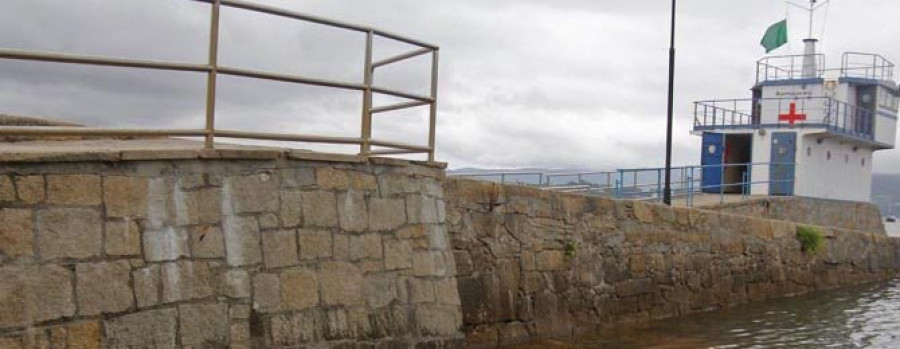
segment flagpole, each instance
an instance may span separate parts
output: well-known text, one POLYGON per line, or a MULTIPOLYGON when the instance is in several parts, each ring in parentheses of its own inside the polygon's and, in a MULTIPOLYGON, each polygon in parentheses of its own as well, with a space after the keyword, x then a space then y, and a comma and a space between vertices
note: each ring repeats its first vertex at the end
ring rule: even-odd
POLYGON ((664 204, 671 206, 671 174, 672 152, 673 116, 674 88, 675 42, 675 32, 676 0, 672 0, 671 19, 670 44, 669 54, 668 99, 666 147, 665 176, 664 195, 663 200, 664 204))

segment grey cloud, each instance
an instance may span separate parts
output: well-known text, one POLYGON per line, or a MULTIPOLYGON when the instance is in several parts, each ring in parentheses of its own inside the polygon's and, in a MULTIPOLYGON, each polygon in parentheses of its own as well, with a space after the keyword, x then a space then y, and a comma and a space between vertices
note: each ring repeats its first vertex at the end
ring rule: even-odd
MULTIPOLYGON (((438 141, 439 159, 451 162, 451 166, 608 168, 624 166, 657 166, 662 164, 668 36, 668 2, 644 0, 541 0, 444 1, 254 0, 261 3, 388 30, 442 46, 438 141)), ((0 46, 5 47, 197 62, 206 60, 207 5, 185 0, 4 0, 0 6, 0 46)), ((102 70, 0 62, 0 108, 28 114, 59 115, 100 124, 123 122, 147 126, 191 124, 203 115, 203 78, 201 74, 181 76, 150 73, 96 73, 102 70)), ((754 78, 754 61, 763 55, 757 43, 766 26, 784 17, 785 9, 782 1, 741 1, 697 0, 680 2, 676 110, 676 163, 697 163, 698 138, 689 134, 693 100, 748 97, 754 78)), ((364 36, 270 17, 227 11, 223 13, 222 63, 248 68, 299 74, 348 81, 361 81, 364 36)), ((222 78, 219 113, 222 127, 259 130, 352 135, 359 133, 360 94, 353 92, 261 82, 238 78, 222 78)), ((900 3, 890 0, 871 0, 865 8, 856 2, 833 1, 824 44, 833 63, 840 50, 880 51, 897 62, 897 54, 887 49, 900 43, 891 29, 900 3)), ((425 110, 377 116, 376 136, 412 143, 424 143, 425 110)), ((424 57, 377 72, 376 83, 396 89, 427 93, 429 60, 424 57)), ((412 48, 386 40, 376 40, 375 57, 383 58, 412 48)), ((876 171, 900 170, 900 156, 887 151, 876 158, 876 171)), ((792 14, 792 48, 798 52, 802 16, 792 14)))

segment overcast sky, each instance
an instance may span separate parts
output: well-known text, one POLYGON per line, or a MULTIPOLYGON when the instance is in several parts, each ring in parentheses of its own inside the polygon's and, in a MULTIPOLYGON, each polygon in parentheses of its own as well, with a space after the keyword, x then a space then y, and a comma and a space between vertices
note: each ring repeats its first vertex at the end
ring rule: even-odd
MULTIPOLYGON (((438 142, 438 160, 448 161, 453 168, 468 166, 513 168, 530 166, 593 169, 662 165, 664 160, 669 2, 658 0, 252 0, 261 3, 387 30, 441 46, 438 142)), ((209 5, 183 0, 1 0, 0 5, 0 47, 201 63, 206 59, 209 5)), ((168 127, 203 127, 205 77, 201 74, 158 72, 0 61, 0 113, 46 116, 93 125, 168 127)), ((748 97, 755 78, 755 61, 765 55, 758 43, 767 26, 788 16, 791 43, 772 54, 801 54, 808 21, 801 10, 788 9, 782 0, 693 0, 680 2, 677 43, 675 164, 699 163, 698 137, 690 135, 693 100, 748 97)), ((221 64, 361 83, 364 38, 362 34, 234 10, 223 11, 221 64)), ((219 128, 359 136, 360 93, 224 77, 220 80, 219 128)), ((876 52, 900 62, 897 22, 900 0, 835 0, 817 15, 816 31, 830 67, 839 65, 841 51, 876 52)), ((410 143, 426 143, 426 107, 410 111, 376 116, 375 136, 410 143)), ((423 57, 378 72, 375 84, 427 94, 429 59, 423 57)), ((877 152, 875 167, 877 172, 900 172, 900 151, 877 152)), ((412 49, 380 39, 375 46, 376 59, 412 49)), ((292 144, 296 147, 313 148, 310 144, 292 144)))

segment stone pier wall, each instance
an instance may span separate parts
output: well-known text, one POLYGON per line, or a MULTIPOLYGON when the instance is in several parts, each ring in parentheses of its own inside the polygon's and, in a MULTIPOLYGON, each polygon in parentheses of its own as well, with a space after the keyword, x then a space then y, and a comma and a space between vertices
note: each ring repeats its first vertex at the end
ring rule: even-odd
POLYGON ((799 223, 826 226, 884 234, 885 230, 884 223, 879 208, 871 203, 843 201, 801 197, 770 197, 707 207, 703 209, 715 210, 728 213, 778 220, 785 220, 799 223))
POLYGON ((225 159, 198 159, 196 151, 170 154, 131 154, 132 161, 72 161, 86 158, 52 158, 52 162, 0 163, 0 348, 197 347, 300 347, 309 345, 355 347, 443 347, 461 344, 461 310, 445 222, 441 169, 399 161, 376 160, 366 163, 355 157, 291 156, 276 152, 248 153, 225 159))
POLYGON ((457 265, 457 279, 463 312, 463 327, 469 347, 488 347, 540 338, 570 336, 606 324, 666 318, 753 301, 799 294, 816 290, 896 277, 900 268, 900 240, 880 234, 821 227, 828 241, 817 254, 803 253, 796 237, 796 223, 707 211, 589 197, 461 179, 449 179, 444 183, 451 242, 457 265))

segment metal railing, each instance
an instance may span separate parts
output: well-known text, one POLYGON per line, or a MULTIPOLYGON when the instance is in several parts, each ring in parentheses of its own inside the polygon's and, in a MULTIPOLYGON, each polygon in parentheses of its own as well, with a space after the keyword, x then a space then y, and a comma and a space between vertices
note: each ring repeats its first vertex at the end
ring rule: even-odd
POLYGON ((858 78, 884 81, 893 79, 893 74, 894 64, 882 56, 877 54, 873 54, 857 52, 847 52, 842 55, 842 64, 840 70, 840 76, 843 78, 858 78))
MULTIPOLYGON (((461 177, 493 181, 503 184, 523 185, 548 190, 571 192, 629 200, 662 202, 665 168, 644 168, 622 169, 614 171, 571 172, 506 172, 448 173, 453 177, 461 177)), ((718 203, 724 203, 728 197, 743 200, 749 199, 754 192, 764 191, 768 196, 769 190, 760 189, 759 186, 782 186, 783 191, 792 193, 794 179, 771 180, 753 180, 753 171, 769 171, 773 166, 782 169, 793 169, 795 163, 738 163, 734 164, 681 166, 672 168, 670 181, 673 199, 689 207, 694 206, 697 195, 718 195, 718 203), (704 184, 703 178, 711 176, 723 179, 714 184, 704 184)))
POLYGON ((816 68, 815 77, 808 77, 803 75, 803 65, 806 55, 795 55, 775 56, 765 57, 757 61, 757 84, 761 82, 768 81, 791 80, 805 78, 821 78, 824 76, 825 56, 822 54, 815 54, 816 68))
POLYGON ((255 4, 237 0, 184 0, 209 3, 211 11, 208 62, 202 64, 126 59, 0 49, 0 59, 18 60, 184 72, 203 73, 207 75, 205 125, 204 129, 126 129, 63 127, 0 127, 0 135, 56 136, 137 136, 204 137, 206 149, 213 149, 216 137, 260 140, 359 145, 359 154, 363 156, 427 153, 429 162, 434 160, 439 47, 427 43, 377 29, 327 19, 273 7, 255 4), (318 79, 310 77, 244 69, 222 65, 218 63, 220 22, 220 11, 225 7, 270 15, 363 33, 366 37, 363 82, 357 83, 318 79), (237 130, 217 129, 216 124, 216 95, 217 79, 218 75, 223 75, 358 91, 362 92, 361 124, 359 137, 344 137, 283 133, 249 132, 237 130), (429 125, 427 145, 408 144, 376 139, 372 138, 372 119, 374 114, 429 105, 429 125), (379 87, 374 84, 374 76, 377 68, 420 56, 431 54, 430 91, 428 95, 421 95, 379 87), (385 38, 419 47, 412 51, 377 61, 373 61, 373 41, 375 37, 385 38), (404 102, 381 106, 373 106, 373 94, 386 95, 408 100, 404 102))
POLYGON ((791 104, 795 103, 797 114, 807 114, 807 120, 797 121, 797 127, 821 127, 833 132, 859 139, 870 141, 874 140, 875 112, 827 97, 799 97, 795 98, 770 98, 714 100, 694 102, 694 131, 721 129, 746 129, 782 127, 789 127, 790 123, 779 121, 771 122, 777 120, 777 115, 788 111, 791 104), (768 122, 762 119, 766 115, 768 122))

